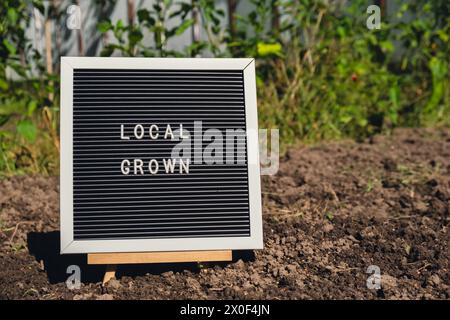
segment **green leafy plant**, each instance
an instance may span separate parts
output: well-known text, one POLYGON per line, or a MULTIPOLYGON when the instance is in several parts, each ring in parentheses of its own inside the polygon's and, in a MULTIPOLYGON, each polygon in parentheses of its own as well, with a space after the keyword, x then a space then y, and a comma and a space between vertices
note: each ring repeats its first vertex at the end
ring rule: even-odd
POLYGON ((167 43, 171 38, 179 36, 185 32, 193 23, 193 19, 185 19, 187 14, 182 10, 171 15, 171 9, 173 6, 173 1, 169 0, 156 1, 153 6, 153 10, 148 10, 144 8, 137 11, 138 25, 125 25, 121 19, 114 24, 108 19, 101 21, 98 25, 98 30, 102 33, 112 32, 117 43, 107 44, 102 51, 102 56, 110 56, 116 51, 125 56, 158 56, 162 57, 169 56, 182 56, 181 53, 167 49, 167 43), (177 14, 183 14, 183 22, 179 25, 169 29, 167 26, 168 20, 177 14), (143 30, 147 30, 153 37, 153 41, 154 45, 151 47, 144 45, 143 41, 144 37, 143 30))
POLYGON ((367 4, 363 1, 354 1, 344 6, 338 2, 320 1, 275 1, 280 9, 278 13, 274 11, 270 1, 254 1, 256 10, 241 20, 243 28, 250 25, 253 30, 252 34, 241 33, 237 42, 230 45, 239 44, 239 55, 252 54, 259 58, 257 62, 260 120, 262 127, 279 127, 284 144, 301 139, 305 140, 332 139, 350 136, 359 139, 396 126, 449 124, 448 62, 442 56, 448 56, 448 33, 449 19, 441 16, 445 6, 441 0, 427 6, 420 2, 413 6, 406 6, 393 17, 384 15, 382 29, 373 31, 366 29, 364 12, 367 4), (271 10, 272 20, 274 15, 279 13, 281 22, 278 29, 268 28, 266 15, 271 10), (267 55, 262 55, 257 45, 262 41, 276 48, 282 47, 267 55), (421 19, 405 20, 404 15, 411 14, 411 10, 422 10, 424 14, 421 19))
POLYGON ((33 7, 42 12, 46 9, 41 1, 10 0, 0 3, 0 10, 5 17, 0 24, 0 29, 3 40, 0 46, 0 165, 0 173, 37 172, 52 172, 57 166, 57 154, 59 145, 57 96, 59 80, 57 76, 46 73, 42 58, 37 51, 33 50, 30 41, 25 35, 25 31, 30 22, 29 10, 33 7))
MULTIPOLYGON (((255 57, 256 61, 259 123, 262 128, 280 128, 282 150, 296 141, 312 141, 350 137, 359 139, 400 126, 450 126, 449 47, 448 43, 450 31, 449 4, 447 0, 396 2, 397 11, 384 11, 380 30, 368 30, 366 26, 367 1, 291 0, 249 0, 249 12, 237 14, 237 9, 244 1, 228 0, 228 13, 212 0, 158 0, 150 7, 142 7, 128 12, 128 21, 110 21, 107 9, 100 12, 97 28, 104 44, 101 54, 105 56, 190 57, 208 56, 221 57, 255 57), (170 49, 172 44, 190 31, 192 42, 179 50, 170 49)), ((45 21, 60 25, 67 6, 38 0, 5 0, 0 3, 0 35, 0 175, 33 172, 53 174, 58 172, 59 130, 59 94, 58 63, 51 60, 59 51, 48 38, 46 42, 46 58, 33 48, 26 32, 29 26, 31 10, 36 9, 45 17, 45 21)), ((111 0, 96 0, 96 5, 101 8, 108 2, 110 10, 115 4, 111 0)))
POLYGON ((187 46, 185 50, 188 56, 194 57, 207 50, 215 56, 221 56, 225 54, 220 50, 225 41, 226 31, 221 24, 225 16, 225 12, 216 6, 216 2, 213 0, 193 0, 189 2, 185 1, 181 1, 177 3, 178 9, 171 14, 170 18, 179 18, 182 22, 180 26, 182 31, 190 27, 195 28, 202 29, 205 33, 207 37, 207 41, 201 39, 199 35, 195 36, 193 34, 192 44, 187 46))

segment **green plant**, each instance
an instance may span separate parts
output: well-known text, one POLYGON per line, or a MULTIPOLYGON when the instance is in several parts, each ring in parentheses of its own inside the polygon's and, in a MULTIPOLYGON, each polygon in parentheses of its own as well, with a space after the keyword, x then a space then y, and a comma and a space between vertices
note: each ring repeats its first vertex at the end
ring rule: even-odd
MULTIPOLYGON (((449 43, 450 30, 449 5, 448 0, 396 2, 397 11, 383 13, 381 30, 368 30, 366 26, 367 1, 291 0, 250 0, 250 12, 239 15, 234 13, 240 1, 228 0, 229 16, 227 25, 225 12, 212 0, 158 0, 149 8, 129 9, 127 23, 120 20, 113 23, 107 16, 115 4, 109 0, 96 0, 97 6, 102 7, 109 3, 108 10, 101 11, 97 29, 101 33, 104 44, 102 55, 177 57, 189 56, 242 57, 256 57, 259 123, 262 128, 280 128, 282 150, 296 141, 312 141, 350 137, 359 139, 400 126, 450 126, 449 43), (178 40, 191 30, 192 42, 180 50, 170 50, 170 43, 178 40)), ((29 26, 31 9, 36 8, 45 18, 45 25, 61 23, 67 4, 59 5, 55 2, 47 2, 46 7, 41 0, 5 0, 0 3, 2 18, 0 24, 0 175, 19 173, 40 172, 51 174, 58 173, 59 129, 58 63, 52 60, 60 51, 50 37, 46 37, 46 58, 33 48, 25 30, 29 26)))
POLYGON ((182 24, 176 27, 169 29, 167 27, 167 22, 172 16, 169 11, 173 5, 173 1, 169 0, 157 1, 153 6, 153 10, 141 9, 137 11, 138 24, 125 25, 122 20, 118 20, 114 25, 109 19, 101 21, 98 25, 99 31, 104 34, 111 31, 118 43, 111 44, 107 44, 102 51, 102 56, 110 56, 116 50, 125 56, 158 56, 162 57, 169 56, 180 56, 179 52, 167 50, 167 42, 173 37, 178 36, 185 32, 192 24, 192 19, 184 20, 182 24), (143 30, 147 30, 152 34, 154 44, 152 48, 143 44, 143 30))
POLYGON ((173 56, 177 57, 186 56, 196 56, 204 50, 209 50, 215 55, 220 55, 220 47, 224 39, 224 33, 220 26, 221 19, 224 15, 223 10, 217 9, 213 0, 196 0, 188 2, 182 1, 175 3, 171 0, 158 0, 152 7, 152 11, 144 8, 137 11, 138 25, 131 24, 125 25, 122 20, 118 20, 114 25, 109 19, 102 20, 98 25, 98 30, 103 34, 112 32, 117 43, 111 43, 106 45, 102 51, 102 56, 110 56, 116 51, 125 56, 143 56, 150 57, 157 56, 162 57, 173 56), (197 23, 201 23, 190 16, 194 10, 199 10, 203 29, 208 37, 208 41, 204 41, 199 39, 194 39, 193 43, 185 48, 184 52, 180 51, 168 50, 167 45, 169 41, 183 34, 197 23), (146 30, 152 37, 153 42, 151 46, 144 44, 144 33, 146 30), (181 23, 174 27, 169 28, 168 26, 173 19, 180 19, 181 23))
MULTIPOLYGON (((252 57, 259 58, 264 58, 278 56, 278 57, 282 56, 283 49, 279 38, 280 32, 287 30, 290 27, 287 25, 283 25, 282 29, 270 29, 267 24, 267 21, 270 21, 273 13, 273 1, 259 0, 249 0, 255 9, 246 16, 236 15, 237 21, 237 31, 235 35, 229 38, 228 46, 234 56, 252 57)), ((277 0, 276 5, 281 5, 277 0)))
POLYGON ((332 222, 334 218, 334 215, 330 212, 326 212, 325 217, 328 221, 332 222))
POLYGON ((0 47, 0 170, 1 174, 24 172, 53 172, 57 166, 57 154, 59 146, 58 121, 58 88, 59 80, 57 76, 46 72, 42 58, 37 51, 33 50, 24 33, 30 22, 29 7, 34 7, 43 12, 45 11, 42 1, 9 0, 0 4, 0 11, 6 15, 0 26, 3 41, 0 47))
POLYGON ((365 25, 365 9, 367 4, 363 1, 352 1, 350 5, 341 6, 339 2, 319 1, 277 1, 282 21, 278 30, 270 29, 261 21, 271 9, 270 1, 259 0, 249 18, 243 20, 243 26, 249 25, 254 29, 253 36, 242 33, 238 42, 243 51, 241 55, 252 54, 257 56, 258 86, 261 127, 278 127, 285 145, 300 139, 306 140, 333 139, 348 136, 360 139, 372 134, 398 126, 419 125, 450 124, 448 73, 448 64, 443 57, 448 55, 448 18, 442 17, 443 1, 426 6, 424 22, 405 21, 400 18, 413 7, 404 7, 396 20, 385 15, 381 30, 369 31, 365 25), (279 44, 283 47, 267 57, 259 53, 257 44, 262 41, 279 44), (410 43, 415 43, 421 50, 413 50, 410 43), (394 43, 401 38, 403 43, 394 43))
POLYGON ((190 27, 197 27, 200 31, 200 24, 207 37, 208 41, 201 40, 199 34, 195 35, 195 31, 193 34, 192 44, 186 47, 185 51, 188 56, 194 57, 207 50, 215 56, 220 56, 224 55, 221 49, 222 44, 225 42, 226 31, 222 28, 221 23, 226 13, 221 9, 217 7, 214 0, 193 0, 189 1, 181 1, 177 3, 179 9, 170 15, 171 18, 178 18, 182 20, 181 26, 183 31, 190 27))
POLYGON ((26 59, 26 51, 29 50, 29 43, 26 38, 25 33, 26 28, 30 20, 26 9, 30 3, 20 0, 6 0, 1 2, 0 7, 0 13, 2 17, 0 24, 0 34, 2 35, 0 45, 0 89, 4 90, 8 90, 8 83, 6 82, 7 70, 9 68, 19 75, 24 77, 27 70, 26 59))
POLYGON ((449 66, 448 62, 449 50, 450 17, 441 13, 450 11, 450 4, 444 0, 438 0, 430 2, 417 1, 401 4, 400 9, 397 15, 398 22, 394 23, 395 33, 392 37, 401 43, 403 49, 399 53, 400 64, 396 68, 402 71, 401 85, 405 87, 407 94, 411 96, 408 108, 412 110, 414 125, 450 124, 450 92, 448 84, 449 72, 449 66))

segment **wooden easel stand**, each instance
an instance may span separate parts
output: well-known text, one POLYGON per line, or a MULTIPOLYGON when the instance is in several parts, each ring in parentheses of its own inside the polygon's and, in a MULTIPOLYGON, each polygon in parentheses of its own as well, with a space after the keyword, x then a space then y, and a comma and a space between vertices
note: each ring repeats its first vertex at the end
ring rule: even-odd
POLYGON ((149 252, 105 253, 94 253, 88 254, 88 264, 98 265, 101 264, 106 265, 106 269, 102 284, 105 284, 115 276, 118 264, 136 264, 159 263, 199 262, 226 261, 232 261, 232 250, 215 250, 213 251, 185 251, 163 252, 149 252))

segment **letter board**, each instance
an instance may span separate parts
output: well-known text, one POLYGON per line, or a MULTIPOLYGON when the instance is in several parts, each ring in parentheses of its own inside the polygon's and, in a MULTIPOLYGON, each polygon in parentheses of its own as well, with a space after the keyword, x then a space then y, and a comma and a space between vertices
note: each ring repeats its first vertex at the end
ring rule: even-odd
POLYGON ((255 65, 252 59, 112 58, 61 57, 61 253, 129 252, 239 249, 262 249, 262 226, 256 104, 255 65))

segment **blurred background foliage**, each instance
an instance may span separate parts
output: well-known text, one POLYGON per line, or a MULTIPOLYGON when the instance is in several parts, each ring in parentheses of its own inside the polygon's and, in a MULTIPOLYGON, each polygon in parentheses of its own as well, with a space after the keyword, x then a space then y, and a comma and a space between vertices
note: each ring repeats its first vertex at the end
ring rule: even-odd
MULTIPOLYGON (((235 10, 242 0, 227 0, 227 11, 220 7, 212 0, 158 0, 148 7, 137 7, 134 0, 127 0, 127 21, 112 21, 103 8, 114 7, 115 2, 110 0, 96 0, 93 4, 99 8, 96 24, 97 31, 103 42, 101 56, 192 57, 255 57, 257 62, 257 77, 259 120, 261 128, 280 128, 282 150, 296 141, 308 142, 349 137, 359 140, 380 132, 387 132, 397 126, 450 126, 449 53, 450 4, 447 0, 395 2, 395 10, 386 10, 387 0, 374 2, 381 8, 381 30, 369 30, 366 25, 368 1, 284 0, 249 0, 252 9, 249 13, 240 14, 235 10), (167 44, 186 32, 191 33, 191 42, 180 50, 169 49, 167 44), (149 42, 145 34, 152 36, 149 42)), ((2 0, 0 4, 0 175, 23 173, 57 174, 59 169, 59 60, 61 41, 58 30, 66 27, 67 7, 79 1, 2 0), (33 40, 25 36, 31 17, 41 15, 44 34, 45 50, 37 51, 33 40)), ((83 32, 77 31, 79 55, 84 55, 83 32)))

